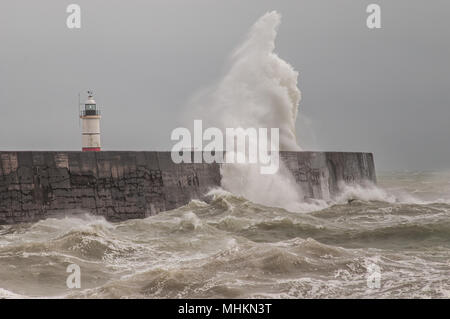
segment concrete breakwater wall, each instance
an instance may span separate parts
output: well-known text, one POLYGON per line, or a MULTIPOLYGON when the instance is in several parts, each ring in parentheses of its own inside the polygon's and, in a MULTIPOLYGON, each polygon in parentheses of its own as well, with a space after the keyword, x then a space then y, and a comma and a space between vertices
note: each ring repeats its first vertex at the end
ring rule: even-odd
MULTIPOLYGON (((174 164, 170 152, 118 152, 114 151, 98 152, 55 152, 25 151, 23 152, 0 152, 0 224, 6 224, 36 221, 40 219, 87 211, 95 215, 100 215, 111 221, 117 221, 135 218, 142 218, 185 205, 192 199, 205 199, 205 194, 212 188, 220 186, 221 177, 219 164, 193 163, 174 164)), ((303 195, 307 198, 329 198, 339 191, 340 182, 353 183, 360 183, 366 180, 376 182, 374 163, 372 153, 297 152, 280 152, 281 159, 292 173, 303 195)))

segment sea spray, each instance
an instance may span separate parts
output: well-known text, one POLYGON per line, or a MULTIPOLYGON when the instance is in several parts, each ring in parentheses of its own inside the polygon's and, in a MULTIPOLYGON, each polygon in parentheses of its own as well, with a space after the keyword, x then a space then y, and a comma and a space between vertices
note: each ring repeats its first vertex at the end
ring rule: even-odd
MULTIPOLYGON (((227 128, 279 128, 279 151, 301 151, 300 147, 297 143, 295 126, 301 95, 298 85, 298 72, 275 53, 275 41, 282 16, 273 10, 265 14, 252 26, 245 40, 230 56, 230 66, 228 70, 215 86, 203 90, 194 97, 189 104, 189 119, 202 119, 204 125, 218 128, 225 132, 227 128)), ((393 202, 411 202, 415 200, 409 195, 399 194, 395 196, 387 193, 373 184, 361 185, 340 185, 340 194, 328 201, 307 199, 286 166, 280 161, 278 172, 272 175, 264 175, 260 173, 260 163, 228 164, 221 167, 222 178, 221 183, 225 190, 259 204, 286 209, 290 211, 299 212, 318 210, 333 204, 346 202, 353 199, 374 200, 393 202)), ((248 138, 248 145, 259 143, 254 139, 248 138)))
POLYGON ((273 11, 264 15, 252 26, 246 39, 233 53, 230 58, 230 67, 228 71, 216 85, 202 91, 192 98, 189 104, 189 118, 201 118, 206 125, 220 128, 224 132, 227 127, 260 128, 280 128, 280 150, 291 151, 301 150, 296 141, 295 126, 301 94, 297 86, 298 72, 274 53, 277 30, 282 17, 277 12, 273 11))
MULTIPOLYGON (((298 72, 274 52, 275 46, 275 40, 281 17, 279 13, 272 11, 265 14, 252 26, 245 40, 233 53, 230 58, 230 68, 216 86, 204 90, 193 98, 190 104, 190 116, 194 118, 201 118, 207 125, 219 128, 224 132, 229 128, 279 128, 279 150, 290 151, 301 151, 296 141, 295 126, 301 94, 297 86, 298 72)), ((299 188, 295 186, 295 181, 285 166, 281 165, 277 173, 272 175, 261 175, 259 168, 260 164, 227 164, 222 169, 222 185, 226 190, 260 204, 284 208, 290 210, 303 210, 302 204, 304 197, 299 188)), ((249 144, 258 142, 249 139, 249 144)))

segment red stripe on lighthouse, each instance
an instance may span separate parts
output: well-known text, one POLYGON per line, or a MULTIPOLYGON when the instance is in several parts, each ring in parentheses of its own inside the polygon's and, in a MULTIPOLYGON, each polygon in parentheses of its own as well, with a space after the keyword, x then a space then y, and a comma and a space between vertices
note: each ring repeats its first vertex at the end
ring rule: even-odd
POLYGON ((83 147, 82 150, 83 152, 92 151, 101 151, 101 148, 99 147, 83 147))

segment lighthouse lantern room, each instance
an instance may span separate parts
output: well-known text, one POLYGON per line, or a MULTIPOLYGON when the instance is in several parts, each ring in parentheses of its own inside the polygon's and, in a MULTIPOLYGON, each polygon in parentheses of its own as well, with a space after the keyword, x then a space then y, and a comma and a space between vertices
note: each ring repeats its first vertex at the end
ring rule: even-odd
POLYGON ((87 91, 88 95, 88 98, 82 107, 80 115, 82 122, 82 151, 101 151, 100 134, 100 119, 101 117, 99 108, 94 100, 92 91, 87 91))

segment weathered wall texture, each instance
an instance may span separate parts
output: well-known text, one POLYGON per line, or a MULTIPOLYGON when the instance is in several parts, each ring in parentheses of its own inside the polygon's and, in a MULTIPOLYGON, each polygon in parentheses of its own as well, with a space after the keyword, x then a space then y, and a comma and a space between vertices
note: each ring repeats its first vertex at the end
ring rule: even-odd
MULTIPOLYGON (((173 164, 169 152, 27 152, 0 152, 0 224, 27 222, 86 210, 93 214, 105 216, 109 220, 116 221, 134 218, 142 218, 186 204, 193 198, 204 199, 204 195, 209 189, 220 185, 220 164, 173 164)), ((339 181, 356 182, 367 180, 375 181, 375 172, 372 153, 283 152, 281 157, 293 174, 305 197, 318 198, 328 198, 338 191, 339 181)))
POLYGON ((301 190, 304 197, 328 200, 338 193, 342 183, 349 184, 361 184, 368 181, 376 184, 376 178, 373 153, 328 152, 281 152, 281 158, 294 177, 301 190))

